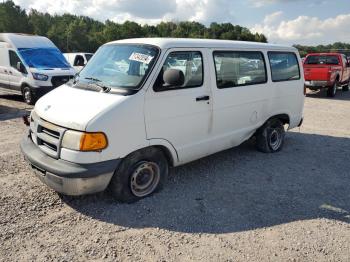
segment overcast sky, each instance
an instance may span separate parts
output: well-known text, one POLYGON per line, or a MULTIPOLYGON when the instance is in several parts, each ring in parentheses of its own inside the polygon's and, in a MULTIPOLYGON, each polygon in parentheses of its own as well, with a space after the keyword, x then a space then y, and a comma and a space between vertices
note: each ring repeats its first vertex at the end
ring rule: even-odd
POLYGON ((153 24, 163 21, 198 21, 207 25, 213 22, 229 22, 247 27, 255 32, 264 33, 272 43, 295 44, 326 44, 340 41, 350 43, 350 0, 344 0, 147 0, 143 1, 138 0, 23 0, 15 0, 14 2, 27 9, 34 8, 40 11, 61 14, 65 12, 80 15, 86 15, 101 21, 108 19, 118 22, 129 20, 144 24, 144 23, 153 24))

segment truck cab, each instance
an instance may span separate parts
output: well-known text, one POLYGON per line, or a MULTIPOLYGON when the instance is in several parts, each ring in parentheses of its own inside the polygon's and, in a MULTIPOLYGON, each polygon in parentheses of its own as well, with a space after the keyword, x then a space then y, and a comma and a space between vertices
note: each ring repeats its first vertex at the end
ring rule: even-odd
POLYGON ((93 55, 93 53, 85 53, 79 52, 81 53, 65 53, 63 54, 64 56, 70 64, 76 71, 78 74, 92 57, 93 55))
POLYGON ((315 53, 307 55, 307 56, 304 62, 304 69, 305 83, 306 87, 312 90, 326 89, 328 97, 334 97, 339 87, 343 87, 343 91, 348 91, 350 83, 350 66, 349 62, 347 58, 344 54, 334 53, 315 53))

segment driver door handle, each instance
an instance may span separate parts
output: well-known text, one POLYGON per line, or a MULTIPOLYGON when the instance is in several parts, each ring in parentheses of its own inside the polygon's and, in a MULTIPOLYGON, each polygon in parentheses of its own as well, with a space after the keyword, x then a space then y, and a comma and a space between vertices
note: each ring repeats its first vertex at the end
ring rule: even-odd
POLYGON ((199 96, 201 97, 197 97, 196 99, 197 103, 199 101, 207 101, 211 98, 208 96, 199 96))

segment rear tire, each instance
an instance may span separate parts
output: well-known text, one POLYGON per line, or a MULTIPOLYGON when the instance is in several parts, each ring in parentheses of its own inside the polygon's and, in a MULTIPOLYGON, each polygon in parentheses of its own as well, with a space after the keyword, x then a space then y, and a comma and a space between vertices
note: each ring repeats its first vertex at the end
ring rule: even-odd
POLYGON ((274 153, 279 151, 282 149, 284 142, 285 132, 283 123, 278 119, 272 119, 268 121, 260 128, 259 128, 256 134, 256 146, 257 150, 266 153, 274 153))
POLYGON ((159 190, 163 187, 168 175, 168 168, 169 170, 168 162, 162 151, 152 147, 148 148, 142 149, 132 153, 124 159, 119 167, 114 174, 109 185, 109 190, 116 200, 127 203, 135 202, 150 195, 159 190))
POLYGON ((348 84, 342 87, 342 91, 349 91, 350 83, 350 78, 348 84))
POLYGON ((22 91, 23 98, 25 102, 29 105, 34 105, 36 101, 36 98, 34 94, 33 93, 33 92, 29 86, 25 86, 22 91))
POLYGON ((335 81, 332 87, 329 87, 327 90, 327 96, 330 97, 335 97, 337 91, 338 85, 338 81, 335 81))

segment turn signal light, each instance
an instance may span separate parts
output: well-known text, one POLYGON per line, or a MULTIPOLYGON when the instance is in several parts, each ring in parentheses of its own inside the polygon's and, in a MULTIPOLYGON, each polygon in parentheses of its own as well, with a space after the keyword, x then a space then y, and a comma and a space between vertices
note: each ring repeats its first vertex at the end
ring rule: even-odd
POLYGON ((80 150, 83 151, 97 151, 102 150, 106 148, 108 144, 107 139, 104 133, 83 133, 80 140, 80 150))

